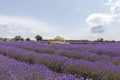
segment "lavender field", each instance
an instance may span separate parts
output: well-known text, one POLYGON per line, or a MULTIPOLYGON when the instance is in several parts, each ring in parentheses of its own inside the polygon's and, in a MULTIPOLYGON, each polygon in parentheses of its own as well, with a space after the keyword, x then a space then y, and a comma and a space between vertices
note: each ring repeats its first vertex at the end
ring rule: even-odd
POLYGON ((120 43, 105 43, 87 44, 41 44, 37 42, 0 42, 0 80, 120 80, 120 43))

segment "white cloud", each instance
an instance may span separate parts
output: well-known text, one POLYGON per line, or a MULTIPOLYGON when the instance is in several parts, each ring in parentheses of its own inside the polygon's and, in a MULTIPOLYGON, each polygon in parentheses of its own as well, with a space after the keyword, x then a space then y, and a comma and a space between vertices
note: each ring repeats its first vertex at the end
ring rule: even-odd
POLYGON ((111 16, 112 17, 110 14, 98 13, 94 13, 90 15, 89 16, 86 21, 88 23, 89 27, 93 28, 92 27, 94 26, 99 25, 109 24, 112 20, 111 16))
MULTIPOLYGON (((109 13, 94 13, 90 14, 86 20, 87 24, 88 24, 89 28, 93 34, 95 31, 95 34, 97 30, 98 34, 100 30, 101 31, 102 29, 101 37, 103 37, 107 39, 118 39, 116 40, 120 39, 120 37, 118 37, 116 36, 120 34, 120 29, 119 31, 120 27, 119 24, 120 26, 120 0, 107 0, 109 1, 105 4, 108 5, 109 5, 109 13), (99 25, 103 26, 101 27, 103 28, 97 27, 97 28, 95 27, 99 25), (105 31, 102 30, 105 29, 105 31)), ((96 35, 98 35, 97 33, 96 35)))
POLYGON ((3 37, 12 37, 16 35, 22 35, 26 37, 30 37, 37 34, 48 34, 56 32, 55 31, 52 27, 51 29, 52 26, 48 24, 44 23, 40 21, 35 20, 27 18, 15 17, 4 16, 0 16, 0 34, 1 32, 0 36, 3 37))
POLYGON ((120 0, 107 0, 109 1, 105 4, 108 5, 110 6, 110 8, 111 13, 120 13, 120 0))

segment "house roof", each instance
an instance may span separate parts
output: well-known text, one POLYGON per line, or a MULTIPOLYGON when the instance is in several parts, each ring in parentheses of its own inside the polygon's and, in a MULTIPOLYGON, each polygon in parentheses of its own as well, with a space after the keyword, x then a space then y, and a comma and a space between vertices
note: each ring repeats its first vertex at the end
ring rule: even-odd
POLYGON ((57 36, 53 39, 56 40, 64 41, 65 39, 63 37, 57 36))

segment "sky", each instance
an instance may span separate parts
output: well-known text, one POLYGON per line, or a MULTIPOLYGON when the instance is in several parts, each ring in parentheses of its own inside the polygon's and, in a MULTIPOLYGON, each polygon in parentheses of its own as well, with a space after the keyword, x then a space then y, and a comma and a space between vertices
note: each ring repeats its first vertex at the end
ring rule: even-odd
POLYGON ((44 39, 51 39, 57 36, 61 36, 68 40, 73 39, 80 40, 85 39, 94 40, 98 38, 103 38, 107 40, 120 40, 120 14, 120 0, 0 0, 0 37, 4 37, 11 38, 17 35, 20 35, 25 38, 29 37, 33 39, 34 39, 34 36, 38 34, 42 36, 43 36, 44 39))

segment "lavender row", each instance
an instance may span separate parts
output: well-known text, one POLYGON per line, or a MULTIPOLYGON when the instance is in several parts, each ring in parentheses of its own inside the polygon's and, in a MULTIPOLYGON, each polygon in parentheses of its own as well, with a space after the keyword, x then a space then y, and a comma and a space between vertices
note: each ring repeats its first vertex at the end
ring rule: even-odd
MULTIPOLYGON (((57 57, 59 56, 56 56, 52 55, 54 56, 50 55, 35 55, 37 54, 29 51, 27 53, 26 50, 25 50, 18 48, 4 46, 0 46, 0 53, 12 58, 17 59, 15 60, 23 61, 24 63, 24 61, 28 63, 29 62, 30 64, 32 59, 33 61, 35 58, 36 62, 32 62, 34 65, 34 63, 43 64, 50 68, 51 69, 53 69, 58 70, 60 67, 61 62, 63 62, 63 58, 57 57), (38 58, 39 56, 39 60, 38 58), (26 55, 27 54, 29 55, 26 55)), ((62 75, 58 76, 55 80, 64 80, 62 79, 67 80, 85 80, 83 77, 79 78, 80 79, 74 77, 73 75, 62 75)), ((51 80, 53 80, 53 78, 48 79, 51 80)), ((85 79, 88 80, 93 80, 91 79, 85 79)), ((40 80, 39 78, 38 80, 40 80)), ((42 78, 41 80, 43 80, 42 78)), ((47 78, 46 80, 48 80, 47 78)))
POLYGON ((17 60, 24 61, 28 63, 44 64, 45 65, 51 69, 55 71, 74 75, 77 77, 81 77, 82 76, 86 78, 91 78, 97 80, 116 80, 114 79, 119 80, 120 78, 120 67, 109 63, 98 61, 100 62, 93 62, 82 60, 77 60, 71 59, 67 57, 63 57, 51 54, 40 54, 30 51, 19 48, 12 47, 8 46, 0 45, 0 50, 1 54, 3 54, 10 57, 15 59, 17 60))
POLYGON ((76 59, 80 59, 92 61, 92 62, 99 61, 103 61, 112 63, 116 65, 120 65, 120 46, 119 48, 120 44, 118 43, 116 44, 112 43, 96 44, 92 45, 94 44, 80 45, 63 45, 57 44, 57 45, 55 44, 51 45, 45 44, 41 44, 30 42, 29 43, 23 42, 11 42, 7 43, 2 43, 0 44, 6 45, 18 47, 29 50, 38 52, 39 53, 43 53, 54 54, 62 56, 66 56, 70 58, 76 59), (114 46, 111 46, 112 45, 114 46), (107 47, 104 47, 105 46, 107 47))
POLYGON ((29 64, 38 63, 39 64, 43 64, 55 71, 61 71, 60 65, 62 64, 70 58, 65 57, 61 57, 56 55, 54 55, 43 53, 39 54, 33 51, 30 51, 19 48, 17 48, 9 46, 0 45, 0 53, 11 58, 13 58, 17 60, 25 62, 29 64))
POLYGON ((62 79, 69 80, 82 80, 82 78, 80 79, 78 79, 71 75, 59 74, 56 73, 49 70, 49 69, 42 65, 37 65, 35 64, 29 65, 23 62, 16 61, 12 59, 6 57, 2 55, 0 55, 0 74, 1 72, 0 77, 0 79, 3 80, 64 80, 62 79))

